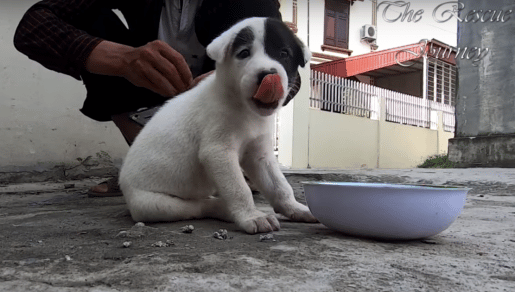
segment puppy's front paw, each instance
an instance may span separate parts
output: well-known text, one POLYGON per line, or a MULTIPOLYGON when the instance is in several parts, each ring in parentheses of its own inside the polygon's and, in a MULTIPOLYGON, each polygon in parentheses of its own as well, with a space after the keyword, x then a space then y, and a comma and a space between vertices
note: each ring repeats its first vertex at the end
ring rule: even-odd
POLYGON ((250 234, 263 233, 269 232, 276 231, 280 229, 280 225, 278 219, 273 215, 268 215, 264 213, 259 211, 255 211, 252 215, 236 221, 236 224, 246 232, 250 234))
POLYGON ((318 221, 311 213, 308 207, 298 202, 294 202, 293 204, 284 205, 274 209, 274 211, 283 215, 289 218, 290 220, 298 222, 318 223, 318 221))

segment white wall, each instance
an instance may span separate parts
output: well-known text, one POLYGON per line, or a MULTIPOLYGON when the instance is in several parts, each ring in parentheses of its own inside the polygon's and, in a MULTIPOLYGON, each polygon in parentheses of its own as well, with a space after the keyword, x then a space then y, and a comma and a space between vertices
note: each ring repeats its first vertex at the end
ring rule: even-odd
POLYGON ((355 116, 324 111, 317 109, 310 109, 309 124, 310 129, 309 138, 309 165, 315 168, 331 168, 348 169, 371 168, 414 168, 423 163, 428 157, 438 154, 447 154, 448 140, 454 137, 453 133, 443 131, 442 112, 438 113, 438 125, 436 130, 389 122, 385 121, 386 111, 383 96, 380 120, 374 120, 355 116))
MULTIPOLYGON (((437 23, 433 17, 433 12, 437 6, 450 1, 446 0, 434 0, 432 1, 405 1, 411 3, 410 8, 415 11, 424 10, 420 22, 410 22, 398 20, 397 22, 389 23, 383 19, 383 12, 386 6, 385 4, 379 6, 378 17, 378 39, 379 49, 386 49, 407 44, 419 42, 422 39, 430 39, 434 38, 452 46, 457 46, 457 21, 455 18, 443 23, 437 23)), ((398 17, 399 13, 404 11, 405 7, 390 7, 387 12, 387 18, 392 19, 398 17)), ((446 5, 444 9, 438 10, 441 11, 451 9, 450 5, 446 5)), ((379 0, 378 3, 383 2, 379 0)))
POLYGON ((13 40, 15 30, 22 16, 28 8, 38 1, 32 0, 19 1, 15 0, 2 0, 0 14, 0 171, 11 166, 30 166, 46 163, 72 162, 79 157, 83 158, 101 151, 107 152, 113 159, 123 158, 128 148, 122 136, 112 122, 104 123, 95 122, 79 112, 85 98, 86 92, 82 82, 66 75, 56 73, 47 69, 18 52, 14 47, 13 40))

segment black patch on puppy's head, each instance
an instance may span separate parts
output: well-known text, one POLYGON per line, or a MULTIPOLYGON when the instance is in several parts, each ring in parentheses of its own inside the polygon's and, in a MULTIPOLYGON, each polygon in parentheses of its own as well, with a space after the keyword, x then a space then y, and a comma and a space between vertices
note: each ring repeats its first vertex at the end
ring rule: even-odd
POLYGON ((252 45, 254 41, 255 37, 253 32, 251 28, 249 27, 245 27, 237 34, 233 41, 231 53, 234 54, 241 48, 243 47, 250 48, 252 45))
POLYGON ((264 41, 265 51, 267 55, 276 60, 284 67, 288 77, 288 89, 291 89, 286 101, 283 106, 289 102, 297 92, 300 85, 300 77, 298 73, 298 66, 304 67, 306 63, 304 52, 304 45, 283 22, 272 18, 268 18, 265 23, 265 32, 264 41))
POLYGON ((235 24, 242 20, 253 17, 270 17, 282 20, 281 14, 279 10, 280 4, 278 0, 204 0, 199 8, 195 17, 195 28, 197 37, 200 43, 206 48, 215 38, 235 24))
MULTIPOLYGON (((270 17, 282 20, 280 9, 280 0, 204 0, 199 8, 195 17, 195 32, 198 40, 205 48, 217 37, 222 33, 241 20, 252 17, 270 17)), ((202 70, 203 73, 208 72, 215 69, 215 61, 206 57, 202 70)))

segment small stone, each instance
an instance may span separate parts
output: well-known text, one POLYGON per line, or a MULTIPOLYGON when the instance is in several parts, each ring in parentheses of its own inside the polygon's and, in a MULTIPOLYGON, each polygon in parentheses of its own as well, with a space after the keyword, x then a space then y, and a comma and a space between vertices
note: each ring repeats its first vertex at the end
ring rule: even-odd
POLYGON ((67 261, 71 261, 72 260, 70 256, 69 255, 65 255, 66 262, 67 261))
POLYGON ((187 225, 183 227, 182 226, 181 231, 184 233, 192 233, 194 229, 194 226, 192 225, 187 225))
POLYGON ((134 225, 137 227, 143 227, 146 225, 142 222, 138 222, 134 225))
POLYGON ((124 232, 120 232, 118 236, 120 237, 137 238, 141 238, 149 235, 157 230, 157 228, 146 226, 142 223, 137 223, 137 224, 133 226, 130 230, 124 232))
POLYGON ((123 247, 125 248, 129 248, 132 244, 132 242, 130 241, 125 241, 127 242, 123 242, 123 247))
POLYGON ((158 241, 152 244, 152 247, 168 247, 175 244, 173 241, 169 240, 165 241, 167 242, 159 241, 158 241))
POLYGON ((126 231, 121 231, 115 236, 118 237, 126 237, 128 236, 128 232, 126 231))
POLYGON ((480 194, 482 195, 478 195, 478 197, 484 197, 484 195, 480 194))
POLYGON ((275 241, 274 237, 272 233, 271 233, 264 235, 260 235, 260 239, 258 240, 263 241, 274 241, 275 243, 276 239, 275 241))
POLYGON ((67 183, 69 184, 64 184, 64 189, 68 189, 76 187, 75 186, 75 184, 71 183, 67 183))
POLYGON ((154 243, 150 246, 155 247, 165 247, 166 245, 165 243, 161 241, 158 241, 154 243))
POLYGON ((213 236, 215 238, 221 240, 225 240, 229 237, 228 236, 227 230, 223 229, 220 229, 220 230, 214 233, 213 236))

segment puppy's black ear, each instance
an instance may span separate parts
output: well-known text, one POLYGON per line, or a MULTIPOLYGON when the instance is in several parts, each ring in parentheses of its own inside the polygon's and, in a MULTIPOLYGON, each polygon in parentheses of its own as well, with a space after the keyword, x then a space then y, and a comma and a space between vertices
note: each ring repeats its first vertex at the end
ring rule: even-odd
MULTIPOLYGON (((298 49, 295 61, 299 66, 304 68, 309 62, 311 58, 311 53, 308 47, 304 45, 304 43, 295 35, 293 35, 298 49)), ((301 78, 299 73, 297 70, 295 78, 291 84, 289 92, 283 104, 285 106, 294 98, 300 89, 301 85, 301 78)))
POLYGON ((299 73, 297 72, 296 71, 296 76, 294 81, 292 82, 290 90, 282 106, 284 107, 285 106, 293 99, 300 89, 301 85, 301 78, 299 73))
POLYGON ((299 65, 300 66, 304 68, 307 63, 309 63, 310 60, 312 55, 311 52, 307 46, 305 46, 303 42, 295 35, 294 36, 295 40, 297 44, 301 51, 301 54, 299 54, 298 53, 296 62, 297 61, 299 65))

